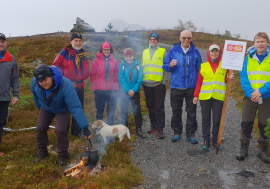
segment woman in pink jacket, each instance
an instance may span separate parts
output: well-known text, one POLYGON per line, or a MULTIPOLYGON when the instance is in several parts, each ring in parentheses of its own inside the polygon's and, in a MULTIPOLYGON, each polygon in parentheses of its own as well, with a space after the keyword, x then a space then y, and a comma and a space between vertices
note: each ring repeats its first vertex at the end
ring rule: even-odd
POLYGON ((95 102, 97 110, 96 115, 96 120, 103 120, 103 115, 106 102, 107 104, 107 125, 113 125, 114 117, 117 104, 119 87, 118 76, 119 66, 117 60, 113 58, 113 49, 110 43, 105 42, 101 44, 99 53, 96 54, 97 58, 93 62, 91 67, 90 78, 92 89, 95 95, 95 102))

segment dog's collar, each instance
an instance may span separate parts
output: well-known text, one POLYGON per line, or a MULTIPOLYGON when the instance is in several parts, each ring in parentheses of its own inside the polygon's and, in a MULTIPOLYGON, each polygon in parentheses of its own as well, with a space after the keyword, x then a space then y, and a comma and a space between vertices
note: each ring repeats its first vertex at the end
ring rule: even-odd
POLYGON ((104 127, 104 125, 99 129, 97 128, 99 131, 104 127))

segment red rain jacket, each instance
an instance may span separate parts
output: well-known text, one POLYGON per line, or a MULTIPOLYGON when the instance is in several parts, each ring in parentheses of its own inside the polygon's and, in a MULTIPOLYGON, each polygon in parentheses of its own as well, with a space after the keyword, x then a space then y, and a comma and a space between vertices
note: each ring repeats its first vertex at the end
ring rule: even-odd
POLYGON ((104 53, 97 53, 96 56, 97 57, 93 62, 91 67, 90 78, 92 89, 95 93, 95 90, 110 90, 117 89, 115 90, 119 91, 119 85, 118 78, 119 66, 117 60, 113 58, 113 54, 110 54, 109 60, 110 72, 111 72, 110 77, 110 81, 109 79, 106 83, 105 74, 105 62, 106 64, 105 56, 102 54, 104 53))
POLYGON ((84 80, 86 80, 89 76, 89 62, 83 49, 80 50, 78 54, 75 51, 71 46, 72 45, 68 45, 58 54, 53 63, 53 65, 60 68, 64 76, 70 80, 70 81, 75 82, 74 86, 79 88, 84 87, 84 80))

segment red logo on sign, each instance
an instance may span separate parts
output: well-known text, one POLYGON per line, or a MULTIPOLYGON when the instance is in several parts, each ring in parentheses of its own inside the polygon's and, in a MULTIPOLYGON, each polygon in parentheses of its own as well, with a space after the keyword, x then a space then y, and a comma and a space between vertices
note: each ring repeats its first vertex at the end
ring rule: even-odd
POLYGON ((243 46, 239 45, 230 45, 230 43, 227 47, 227 51, 240 52, 244 51, 243 50, 243 46))

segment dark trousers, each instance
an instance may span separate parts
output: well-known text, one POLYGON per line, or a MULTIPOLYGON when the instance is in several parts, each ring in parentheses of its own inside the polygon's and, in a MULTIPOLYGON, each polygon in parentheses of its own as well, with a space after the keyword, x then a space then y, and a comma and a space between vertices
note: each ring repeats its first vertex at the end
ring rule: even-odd
POLYGON ((126 93, 120 92, 119 95, 120 100, 121 112, 121 123, 126 126, 128 126, 128 112, 129 104, 130 102, 133 110, 134 117, 135 119, 136 129, 141 128, 142 124, 142 119, 140 101, 140 93, 136 93, 135 92, 134 97, 130 98, 132 97, 126 93))
MULTIPOLYGON (((76 121, 72 115, 71 121, 72 119, 71 128, 71 134, 74 135, 79 136, 81 133, 81 129, 76 121)), ((80 101, 82 105, 83 108, 84 106, 84 87, 83 87, 80 89, 77 87, 75 88, 80 101)), ((67 131, 69 132, 70 123, 70 119, 67 126, 67 131)))
POLYGON ((115 112, 116 110, 118 98, 118 93, 116 89, 112 90, 97 90, 94 92, 95 96, 95 103, 97 111, 96 114, 96 120, 103 120, 103 115, 106 102, 107 104, 107 124, 109 125, 113 125, 114 123, 115 112))
POLYGON ((265 131, 264 129, 267 125, 267 119, 270 118, 270 97, 263 99, 263 104, 259 104, 256 102, 251 101, 251 99, 245 96, 243 101, 242 116, 242 121, 241 123, 242 131, 244 135, 247 139, 252 139, 251 135, 257 111, 258 109, 258 126, 260 131, 259 142, 262 143, 268 143, 268 139, 265 135, 265 131))
POLYGON ((57 136, 58 156, 64 157, 68 157, 68 147, 69 149, 68 133, 66 127, 70 117, 70 113, 69 111, 61 113, 56 113, 56 114, 49 112, 45 110, 41 107, 40 109, 37 126, 36 132, 36 136, 38 152, 38 156, 44 156, 48 155, 47 147, 49 144, 47 133, 47 132, 52 121, 55 116, 56 118, 55 131, 57 136))
POLYGON ((146 105, 149 111, 149 116, 151 124, 151 127, 153 127, 161 131, 163 131, 163 129, 165 126, 165 115, 164 104, 166 92, 166 86, 162 83, 154 87, 148 87, 144 85, 143 85, 146 101, 146 105))
POLYGON ((9 105, 9 101, 0 101, 0 143, 1 145, 2 139, 3 127, 6 126, 7 122, 8 110, 9 105))
POLYGON ((210 140, 211 120, 211 111, 212 113, 212 120, 213 124, 212 133, 212 142, 213 144, 217 144, 218 133, 219 133, 220 122, 222 111, 223 105, 223 101, 217 100, 212 98, 208 100, 200 100, 201 109, 202 117, 202 129, 203 137, 204 141, 210 144, 210 140))
POLYGON ((171 89, 171 104, 173 115, 171 121, 171 127, 174 131, 174 134, 177 135, 182 134, 183 127, 182 120, 182 113, 183 101, 185 97, 186 107, 187 116, 186 123, 186 136, 188 137, 192 137, 195 133, 197 129, 196 110, 196 106, 197 105, 193 104, 193 99, 194 89, 187 89, 183 90, 177 89, 171 89))

